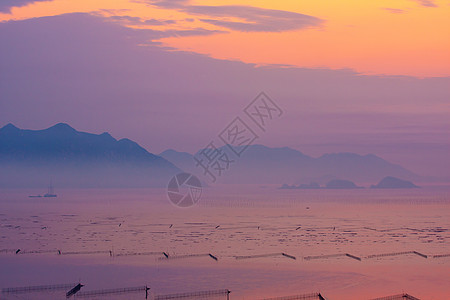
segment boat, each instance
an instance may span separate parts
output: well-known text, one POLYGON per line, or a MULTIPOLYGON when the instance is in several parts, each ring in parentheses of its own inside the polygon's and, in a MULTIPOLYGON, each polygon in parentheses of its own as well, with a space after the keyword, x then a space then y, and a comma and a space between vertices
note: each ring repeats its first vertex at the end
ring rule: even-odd
POLYGON ((47 194, 46 192, 43 196, 39 194, 40 195, 30 195, 27 197, 32 198, 40 198, 44 197, 49 198, 53 198, 57 197, 57 194, 54 193, 54 191, 52 183, 50 183, 50 185, 48 187, 47 194))
POLYGON ((47 193, 42 196, 45 197, 50 198, 57 197, 57 196, 54 192, 52 184, 51 183, 48 187, 48 189, 47 193))

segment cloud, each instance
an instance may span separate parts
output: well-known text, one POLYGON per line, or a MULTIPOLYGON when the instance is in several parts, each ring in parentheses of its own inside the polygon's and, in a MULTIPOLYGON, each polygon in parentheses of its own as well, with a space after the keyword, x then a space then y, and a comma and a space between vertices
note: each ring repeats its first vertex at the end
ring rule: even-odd
POLYGON ((260 8, 247 6, 185 6, 182 10, 191 14, 204 15, 211 17, 228 18, 238 18, 244 21, 244 22, 226 20, 222 19, 201 19, 205 22, 235 30, 248 32, 249 31, 279 32, 284 31, 302 29, 308 27, 320 26, 323 22, 321 19, 307 15, 286 11, 260 8))
POLYGON ((169 30, 161 31, 162 35, 162 37, 177 37, 196 36, 204 36, 222 33, 227 33, 226 31, 214 30, 209 30, 202 28, 192 28, 194 29, 182 30, 169 30))
MULTIPOLYGON (((222 33, 227 33, 227 31, 217 30, 209 30, 204 28, 196 27, 198 28, 182 29, 170 29, 164 30, 142 29, 132 29, 137 32, 140 31, 144 33, 148 33, 148 39, 155 40, 168 37, 175 37, 198 36, 204 36, 222 33)), ((176 23, 176 20, 172 20, 148 19, 146 20, 139 17, 135 17, 126 15, 117 15, 108 17, 104 17, 100 14, 95 13, 92 15, 108 20, 128 25, 150 25, 154 26, 171 25, 176 23)))
POLYGON ((123 21, 132 23, 136 23, 141 24, 142 22, 141 18, 140 17, 124 16, 119 15, 115 16, 112 16, 108 18, 115 21, 123 21))
POLYGON ((185 5, 190 1, 188 0, 158 0, 154 1, 150 0, 151 1, 141 0, 142 1, 137 0, 136 2, 143 2, 147 3, 149 2, 153 5, 165 8, 178 8, 185 5))
POLYGON ((16 7, 20 7, 25 6, 32 3, 37 2, 48 1, 52 1, 50 0, 1 0, 0 3, 0 12, 5 13, 9 13, 11 12, 11 8, 16 7))
POLYGON ((381 8, 391 13, 398 14, 405 13, 406 11, 402 9, 390 8, 381 8))
POLYGON ((174 20, 148 19, 143 19, 139 17, 136 17, 124 15, 116 15, 109 17, 110 20, 117 21, 132 25, 149 25, 156 26, 171 25, 176 23, 178 21, 174 20))
POLYGON ((294 12, 288 11, 261 8, 250 6, 233 5, 217 6, 209 6, 189 5, 187 1, 182 0, 172 1, 153 1, 143 0, 143 2, 160 7, 174 9, 185 12, 192 15, 198 15, 205 16, 201 21, 218 26, 238 31, 247 32, 278 32, 303 29, 311 27, 317 27, 323 24, 324 20, 316 17, 294 12), (234 19, 240 19, 238 22, 234 19))
POLYGON ((438 7, 437 4, 435 4, 434 0, 412 0, 418 3, 423 6, 428 7, 438 7))
POLYGON ((175 20, 166 20, 152 19, 148 19, 150 20, 145 20, 144 23, 150 25, 171 25, 177 23, 177 21, 175 20))
POLYGON ((277 32, 302 29, 309 27, 315 27, 319 26, 323 23, 322 19, 298 13, 286 11, 260 8, 247 6, 188 6, 182 9, 191 14, 210 16, 206 19, 200 19, 204 22, 212 24, 234 30, 246 32, 277 32), (230 18, 239 18, 244 22, 226 20, 230 18), (213 19, 210 17, 218 17, 223 19, 213 19))

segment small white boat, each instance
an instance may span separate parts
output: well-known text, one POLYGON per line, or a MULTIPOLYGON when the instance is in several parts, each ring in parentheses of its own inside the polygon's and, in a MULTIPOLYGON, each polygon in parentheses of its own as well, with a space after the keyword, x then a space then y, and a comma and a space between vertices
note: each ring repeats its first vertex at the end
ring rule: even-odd
POLYGON ((44 197, 57 197, 57 196, 54 192, 52 184, 51 183, 48 187, 48 189, 47 193, 42 196, 44 197))

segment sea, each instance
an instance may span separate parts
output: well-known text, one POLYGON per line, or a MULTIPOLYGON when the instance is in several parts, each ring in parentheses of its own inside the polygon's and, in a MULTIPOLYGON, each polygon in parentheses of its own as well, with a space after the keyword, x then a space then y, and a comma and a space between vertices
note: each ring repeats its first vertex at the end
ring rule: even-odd
MULTIPOLYGON (((221 185, 203 188, 198 204, 187 208, 180 208, 170 202, 165 188, 119 189, 56 189, 57 198, 28 198, 40 191, 24 189, 0 189, 0 299, 65 299, 70 287, 80 283, 84 286, 71 297, 95 299, 145 299, 145 286, 148 299, 266 299, 320 293, 325 299, 334 300, 370 299, 406 293, 420 299, 450 299, 450 187, 440 186, 423 187, 419 189, 285 190, 269 185, 221 185)), ((283 299, 314 299, 297 297, 283 299)))

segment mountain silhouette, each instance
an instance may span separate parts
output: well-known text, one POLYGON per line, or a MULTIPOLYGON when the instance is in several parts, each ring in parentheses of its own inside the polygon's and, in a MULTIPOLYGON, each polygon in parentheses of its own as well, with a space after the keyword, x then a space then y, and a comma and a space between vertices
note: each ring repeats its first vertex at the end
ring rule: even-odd
MULTIPOLYGON (((0 187, 45 187, 51 179, 56 187, 141 187, 166 186, 171 177, 183 170, 199 176, 200 180, 207 182, 202 169, 195 166, 194 155, 169 149, 156 156, 129 139, 116 140, 109 133, 95 134, 78 131, 63 122, 42 130, 25 130, 9 124, 0 129, 0 187)), ((389 162, 372 154, 362 155, 351 153, 339 153, 325 154, 317 158, 306 155, 299 151, 288 147, 272 148, 261 145, 250 145, 239 158, 231 152, 226 145, 218 149, 227 154, 232 162, 228 170, 224 170, 218 182, 227 183, 254 184, 307 184, 314 182, 325 184, 334 179, 343 179, 361 183, 376 182, 388 175, 416 181, 420 177, 398 165, 389 162)), ((195 155, 201 155, 201 149, 195 155)))
MULTIPOLYGON (((373 154, 363 155, 352 153, 339 153, 325 154, 317 158, 306 155, 299 151, 288 147, 272 148, 261 145, 250 145, 243 153, 241 157, 233 156, 226 146, 220 147, 221 151, 227 152, 234 161, 230 166, 228 170, 224 170, 220 180, 224 183, 274 184, 307 184, 314 182, 324 185, 334 179, 346 179, 362 184, 377 182, 382 178, 389 175, 415 180, 421 177, 397 164, 393 164, 373 154)), ((196 166, 193 155, 185 152, 180 152, 170 149, 159 154, 184 170, 202 176, 202 169, 196 166)), ((198 157, 202 150, 194 154, 198 157)))
POLYGON ((11 187, 46 186, 51 179, 56 187, 138 187, 165 186, 171 177, 181 170, 165 159, 149 152, 134 142, 128 139, 115 140, 109 133, 95 134, 77 131, 66 123, 60 123, 43 130, 24 130, 9 124, 0 129, 0 165, 2 169, 0 176, 0 186, 11 187))

